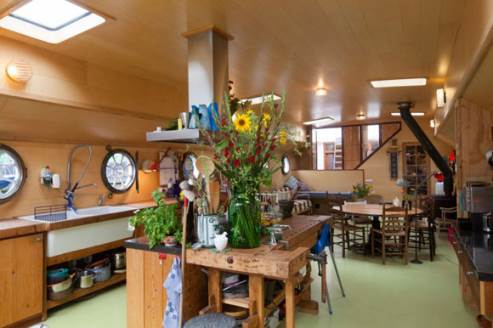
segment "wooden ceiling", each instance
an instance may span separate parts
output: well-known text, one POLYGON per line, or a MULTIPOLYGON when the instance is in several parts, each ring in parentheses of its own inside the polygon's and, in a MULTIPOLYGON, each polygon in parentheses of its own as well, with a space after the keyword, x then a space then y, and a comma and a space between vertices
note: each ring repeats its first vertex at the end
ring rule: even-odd
MULTIPOLYGON (((136 0, 114 1, 80 0, 84 3, 115 17, 116 19, 61 44, 50 45, 3 30, 2 35, 97 65, 143 77, 174 83, 186 90, 187 68, 187 42, 180 34, 185 31, 213 24, 225 30, 236 38, 230 45, 230 78, 235 81, 237 96, 245 97, 271 91, 280 92, 285 90, 288 98, 288 121, 297 122, 329 115, 341 120, 353 120, 358 112, 366 113, 370 117, 388 118, 389 112, 395 110, 395 102, 402 100, 416 101, 417 110, 433 113, 435 90, 446 81, 456 35, 459 29, 465 0, 197 0, 136 0), (426 76, 431 82, 425 87, 378 90, 370 87, 368 81, 372 79, 385 79, 426 76), (314 97, 314 90, 321 81, 330 90, 326 97, 314 97)), ((18 1, 0 0, 0 9, 18 1)), ((187 107, 184 101, 182 105, 175 109, 177 113, 187 107)))

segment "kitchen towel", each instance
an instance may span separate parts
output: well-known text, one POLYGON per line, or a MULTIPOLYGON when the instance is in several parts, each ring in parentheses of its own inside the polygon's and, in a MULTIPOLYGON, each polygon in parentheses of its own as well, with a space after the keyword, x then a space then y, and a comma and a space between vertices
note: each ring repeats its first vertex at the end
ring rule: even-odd
POLYGON ((182 282, 181 261, 179 257, 175 257, 172 266, 170 273, 165 281, 163 286, 166 290, 167 294, 167 302, 163 320, 163 327, 168 328, 179 328, 180 306, 181 302, 182 288, 182 282))

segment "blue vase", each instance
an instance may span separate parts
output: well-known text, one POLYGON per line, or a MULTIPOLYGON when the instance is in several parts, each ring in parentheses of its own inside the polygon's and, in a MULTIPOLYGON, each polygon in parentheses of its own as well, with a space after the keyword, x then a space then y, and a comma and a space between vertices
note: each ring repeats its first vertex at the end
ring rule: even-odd
POLYGON ((209 105, 208 109, 210 120, 210 130, 214 132, 218 131, 219 130, 217 125, 216 122, 216 117, 219 118, 218 104, 215 102, 214 102, 209 105))
POLYGON ((206 130, 210 130, 211 128, 209 110, 207 106, 203 104, 199 105, 200 125, 201 128, 206 130))
POLYGON ((190 114, 189 123, 188 128, 193 129, 197 129, 199 126, 200 122, 200 118, 199 107, 192 105, 192 110, 190 114))

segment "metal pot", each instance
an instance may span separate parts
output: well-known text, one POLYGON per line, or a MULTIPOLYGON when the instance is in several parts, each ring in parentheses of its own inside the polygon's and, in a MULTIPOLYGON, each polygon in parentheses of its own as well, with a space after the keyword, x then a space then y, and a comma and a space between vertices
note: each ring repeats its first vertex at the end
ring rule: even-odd
POLYGON ((111 275, 111 264, 110 259, 106 258, 102 260, 94 263, 89 266, 90 269, 94 272, 95 276, 95 282, 101 282, 110 279, 111 275))
POLYGON ((85 270, 81 272, 79 286, 81 288, 89 288, 93 286, 94 285, 95 275, 94 271, 92 270, 85 270))
POLYGON ((125 252, 121 252, 119 253, 115 253, 112 255, 112 259, 113 267, 115 270, 121 270, 125 268, 126 266, 126 254, 125 252))

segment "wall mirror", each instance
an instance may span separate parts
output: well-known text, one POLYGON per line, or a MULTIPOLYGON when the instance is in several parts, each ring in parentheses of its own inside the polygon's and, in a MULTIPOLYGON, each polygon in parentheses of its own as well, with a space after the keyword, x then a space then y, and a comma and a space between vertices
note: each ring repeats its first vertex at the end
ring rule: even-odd
POLYGON ((18 153, 13 149, 0 143, 0 204, 9 200, 20 191, 24 183, 26 176, 26 169, 22 160, 18 153))
POLYGON ((122 149, 115 149, 108 152, 108 153, 103 160, 101 170, 102 180, 106 187, 113 193, 123 193, 128 191, 134 183, 136 178, 136 163, 132 156, 126 151, 122 149))

